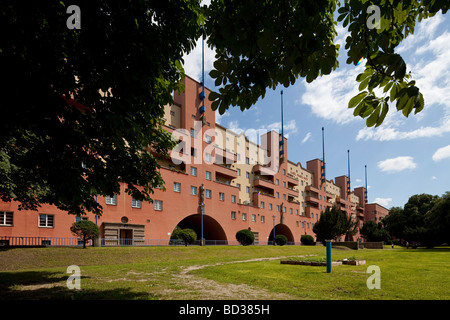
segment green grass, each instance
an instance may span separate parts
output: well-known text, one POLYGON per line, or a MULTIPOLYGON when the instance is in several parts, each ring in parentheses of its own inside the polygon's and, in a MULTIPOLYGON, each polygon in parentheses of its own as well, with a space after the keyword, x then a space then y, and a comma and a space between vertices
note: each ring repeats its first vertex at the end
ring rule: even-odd
MULTIPOLYGON (((279 264, 282 257, 306 256, 305 259, 319 259, 325 256, 325 247, 291 246, 222 246, 218 247, 133 247, 111 248, 33 248, 0 250, 0 299, 208 299, 212 291, 226 290, 228 286, 245 284, 254 291, 261 291, 267 298, 300 299, 450 299, 450 278, 447 274, 450 261, 450 249, 428 250, 424 249, 366 250, 333 250, 333 260, 353 257, 366 260, 366 266, 334 266, 332 274, 326 274, 326 267, 317 267, 279 264), (66 286, 68 275, 65 271, 69 265, 78 265, 81 269, 81 290, 69 290, 66 286), (381 271, 381 289, 369 290, 365 283, 369 276, 366 272, 368 265, 378 265, 381 271), (280 257, 274 260, 239 262, 252 259, 280 257), (203 266, 188 272, 188 267, 203 266), (212 287, 210 293, 206 290, 208 286, 212 287)), ((240 299, 246 296, 233 293, 224 294, 224 299, 240 299)))

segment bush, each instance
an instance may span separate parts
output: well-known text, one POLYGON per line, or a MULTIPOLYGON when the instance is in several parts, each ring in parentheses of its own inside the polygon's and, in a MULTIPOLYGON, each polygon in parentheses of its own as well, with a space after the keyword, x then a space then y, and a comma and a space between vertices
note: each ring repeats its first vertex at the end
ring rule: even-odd
POLYGON ((280 246, 282 246, 286 244, 288 240, 286 236, 280 234, 275 236, 275 243, 280 246))
POLYGON ((239 231, 236 234, 236 238, 239 243, 244 246, 253 244, 254 240, 254 233, 247 229, 244 229, 239 231))
POLYGON ((315 245, 315 243, 314 238, 310 235, 302 235, 301 238, 301 243, 304 245, 315 245))
MULTIPOLYGON (((194 243, 197 239, 197 235, 194 230, 188 228, 184 229, 182 229, 177 226, 174 230, 171 237, 171 240, 182 240, 186 246, 190 243, 194 243)), ((172 243, 175 242, 176 244, 176 241, 172 241, 172 243)))

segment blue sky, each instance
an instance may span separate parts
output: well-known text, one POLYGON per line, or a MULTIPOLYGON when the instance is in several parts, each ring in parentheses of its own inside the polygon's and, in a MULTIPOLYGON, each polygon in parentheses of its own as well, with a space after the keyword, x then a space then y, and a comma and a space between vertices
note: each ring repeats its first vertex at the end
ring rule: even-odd
MULTIPOLYGON (((310 84, 300 77, 293 86, 287 88, 280 86, 275 90, 269 90, 264 99, 258 101, 251 109, 241 112, 239 108, 231 108, 222 116, 217 115, 216 122, 237 132, 261 128, 279 130, 281 126, 280 103, 283 89, 284 121, 284 131, 288 138, 288 159, 306 166, 306 161, 322 157, 322 145, 321 128, 325 127, 325 152, 328 179, 347 174, 347 150, 350 150, 351 178, 351 188, 364 185, 364 166, 367 165, 369 202, 376 202, 386 207, 403 206, 411 195, 425 193, 440 195, 450 190, 450 15, 439 14, 416 25, 415 33, 411 35, 396 50, 402 55, 425 99, 425 108, 418 115, 411 115, 407 118, 397 111, 393 103, 383 124, 377 128, 366 128, 364 119, 352 115, 353 110, 347 108, 349 99, 357 93, 358 84, 354 78, 364 69, 364 64, 356 66, 346 64, 347 53, 343 50, 347 31, 338 25, 336 42, 341 44, 339 68, 327 76, 320 77, 310 84)), ((186 74, 201 81, 201 41, 197 48, 185 57, 184 65, 186 74)), ((217 90, 208 74, 214 61, 214 49, 205 48, 205 85, 212 90, 217 90)))

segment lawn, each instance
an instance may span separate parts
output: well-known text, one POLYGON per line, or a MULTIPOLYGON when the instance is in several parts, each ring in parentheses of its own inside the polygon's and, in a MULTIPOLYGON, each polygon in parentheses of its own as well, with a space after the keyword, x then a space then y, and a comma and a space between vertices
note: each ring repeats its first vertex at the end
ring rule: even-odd
POLYGON ((382 299, 450 299, 450 278, 447 274, 450 257, 450 249, 409 249, 397 248, 393 250, 343 250, 333 249, 333 260, 354 257, 367 260, 367 264, 362 266, 337 265, 329 275, 324 267, 279 264, 283 257, 325 257, 325 247, 289 246, 237 246, 188 247, 132 247, 110 248, 21 248, 0 250, 0 299, 140 299, 151 300, 190 299, 194 300, 215 299, 382 299), (81 290, 69 290, 66 285, 69 275, 66 271, 69 265, 78 265, 81 271, 81 290), (380 269, 381 289, 369 290, 366 285, 367 278, 371 275, 366 272, 368 265, 377 265, 380 269))

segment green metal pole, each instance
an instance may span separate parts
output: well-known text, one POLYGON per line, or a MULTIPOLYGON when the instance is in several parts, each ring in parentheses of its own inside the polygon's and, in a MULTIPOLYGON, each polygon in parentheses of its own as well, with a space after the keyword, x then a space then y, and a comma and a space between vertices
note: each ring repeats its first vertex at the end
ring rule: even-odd
POLYGON ((326 241, 326 251, 327 269, 327 273, 331 273, 332 271, 332 245, 331 241, 326 241))

